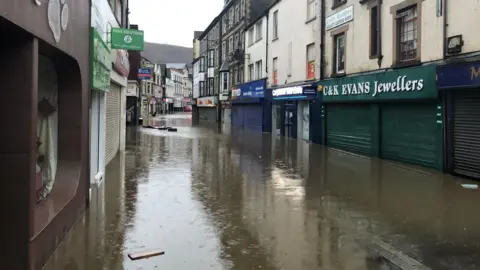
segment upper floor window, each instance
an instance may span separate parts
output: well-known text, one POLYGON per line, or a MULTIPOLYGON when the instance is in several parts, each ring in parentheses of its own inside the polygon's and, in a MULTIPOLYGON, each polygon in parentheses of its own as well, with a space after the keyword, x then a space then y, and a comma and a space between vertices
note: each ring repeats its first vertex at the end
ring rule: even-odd
POLYGON ((346 59, 345 52, 345 35, 346 34, 342 33, 337 35, 334 38, 334 49, 335 47, 334 55, 334 73, 337 74, 344 74, 345 72, 345 57, 346 59))
POLYGON ((234 44, 234 49, 238 49, 239 47, 239 34, 237 34, 235 35, 234 44))
POLYGON ((256 72, 256 79, 259 79, 263 77, 262 70, 262 60, 258 60, 260 61, 257 61, 255 65, 257 66, 255 68, 256 72))
POLYGON ((251 81, 255 79, 254 70, 254 65, 252 64, 251 63, 248 67, 248 80, 251 81))
POLYGON ((214 56, 214 50, 209 50, 208 55, 208 67, 214 67, 214 62, 215 64, 214 59, 215 61, 214 56))
POLYGON ((251 27, 248 31, 248 44, 249 46, 253 44, 254 42, 254 27, 251 27))
POLYGON ((240 7, 237 5, 235 8, 235 23, 238 23, 240 18, 240 7))
POLYGON ((229 27, 233 27, 234 21, 234 10, 232 7, 229 11, 229 27))
POLYGON ((272 84, 273 85, 277 85, 278 83, 278 57, 274 57, 276 58, 273 58, 272 69, 273 74, 272 79, 273 77, 272 84))
POLYGON ((245 12, 246 8, 245 4, 245 0, 243 0, 241 1, 240 10, 240 16, 243 17, 245 16, 245 12))
POLYGON ((311 20, 315 18, 316 16, 316 12, 315 8, 316 4, 316 0, 307 0, 307 20, 311 20))
POLYGON ((226 43, 224 40, 222 43, 222 60, 223 62, 226 58, 227 51, 226 50, 226 43))
POLYGON ((243 49, 244 43, 244 41, 245 35, 243 30, 240 31, 239 43, 240 49, 243 49))
POLYGON ((307 79, 314 79, 315 77, 315 43, 313 43, 308 45, 307 46, 306 50, 307 58, 307 63, 306 67, 307 71, 307 79))
POLYGON ((261 20, 257 22, 255 27, 256 29, 256 41, 258 41, 262 39, 263 37, 263 20, 261 20))
POLYGON ((199 68, 201 73, 205 72, 205 58, 203 57, 201 57, 200 62, 200 66, 199 68))
POLYGON ((222 28, 222 32, 225 33, 226 33, 228 26, 228 20, 226 15, 224 15, 223 19, 222 28))
POLYGON ((370 57, 377 57, 379 52, 378 47, 379 49, 380 39, 380 32, 379 25, 378 21, 380 16, 378 6, 375 6, 370 9, 370 57))
POLYGON ((333 3, 332 9, 334 9, 346 3, 348 1, 346 0, 334 0, 333 3))
POLYGON ((229 39, 229 53, 233 52, 233 48, 234 46, 233 41, 233 37, 232 35, 229 39))
POLYGON ((405 9, 401 10, 397 12, 396 16, 397 22, 397 35, 398 39, 397 46, 397 50, 398 58, 400 62, 405 62, 415 60, 417 59, 417 44, 418 30, 417 9, 416 5, 405 9))
POLYGON ((273 13, 273 39, 277 39, 278 37, 278 10, 273 13))

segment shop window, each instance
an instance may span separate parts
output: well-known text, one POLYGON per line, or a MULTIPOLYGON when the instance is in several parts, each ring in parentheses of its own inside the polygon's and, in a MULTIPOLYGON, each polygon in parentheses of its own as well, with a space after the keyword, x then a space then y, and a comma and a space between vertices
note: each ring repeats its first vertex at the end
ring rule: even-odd
POLYGON ((397 11, 396 15, 397 29, 397 53, 399 62, 407 62, 417 60, 417 52, 418 44, 417 40, 418 34, 418 27, 417 6, 415 5, 402 10, 397 11))
POLYGON ((334 70, 333 74, 344 74, 345 72, 345 42, 345 35, 346 34, 342 33, 335 36, 334 37, 334 66, 333 64, 334 70))
POLYGON ((315 77, 315 43, 314 43, 307 45, 306 52, 307 56, 307 60, 306 67, 307 79, 314 79, 315 77))
POLYGON ((272 63, 273 68, 272 71, 273 69, 272 79, 273 77, 272 84, 273 85, 277 85, 278 83, 278 57, 274 57, 276 58, 273 58, 273 65, 272 63))
POLYGON ((36 175, 37 201, 41 201, 49 195, 54 185, 57 168, 58 152, 58 83, 56 70, 52 60, 44 56, 40 55, 38 69, 38 89, 37 96, 38 100, 37 113, 37 142, 36 175))

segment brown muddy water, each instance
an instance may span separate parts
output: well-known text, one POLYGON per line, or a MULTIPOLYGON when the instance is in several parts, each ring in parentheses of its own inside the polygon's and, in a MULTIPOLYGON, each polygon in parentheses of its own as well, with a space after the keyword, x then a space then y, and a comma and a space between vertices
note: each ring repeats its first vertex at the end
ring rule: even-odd
POLYGON ((125 269, 283 269, 287 270, 314 269, 478 269, 480 265, 480 191, 464 185, 477 183, 417 167, 360 156, 299 141, 279 138, 237 130, 222 132, 210 127, 191 127, 191 116, 181 114, 159 119, 158 125, 168 124, 178 127, 178 133, 133 127, 127 130, 127 147, 125 153, 120 153, 107 167, 105 180, 100 187, 92 187, 90 208, 63 241, 44 269, 120 270, 125 269), (165 250, 165 255, 134 261, 128 258, 129 253, 142 252, 157 249, 165 250))

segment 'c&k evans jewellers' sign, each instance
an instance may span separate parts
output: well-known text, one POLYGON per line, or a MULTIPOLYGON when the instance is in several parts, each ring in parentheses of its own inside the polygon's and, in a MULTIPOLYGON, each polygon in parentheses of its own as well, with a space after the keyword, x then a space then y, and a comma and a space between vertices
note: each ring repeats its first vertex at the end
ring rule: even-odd
POLYGON ((384 72, 367 75, 327 80, 319 84, 318 89, 321 95, 323 92, 323 102, 334 101, 363 100, 382 100, 405 99, 410 99, 433 98, 437 97, 436 80, 436 73, 434 65, 433 66, 418 67, 394 71, 384 72))

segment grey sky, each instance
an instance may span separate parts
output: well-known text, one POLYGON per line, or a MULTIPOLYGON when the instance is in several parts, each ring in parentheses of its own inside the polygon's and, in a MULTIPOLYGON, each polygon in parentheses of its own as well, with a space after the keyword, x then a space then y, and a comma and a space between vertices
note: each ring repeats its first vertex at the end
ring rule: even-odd
POLYGON ((138 24, 140 29, 145 31, 145 40, 149 42, 161 43, 188 47, 192 47, 193 31, 203 31, 220 12, 224 4, 224 0, 129 0, 130 12, 130 24, 138 24))

